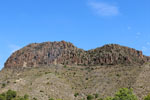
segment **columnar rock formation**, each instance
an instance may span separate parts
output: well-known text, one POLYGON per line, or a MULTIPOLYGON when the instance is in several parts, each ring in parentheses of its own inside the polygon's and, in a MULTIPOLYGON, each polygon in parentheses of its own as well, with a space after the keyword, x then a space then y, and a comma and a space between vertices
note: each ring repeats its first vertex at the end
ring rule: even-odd
POLYGON ((100 65, 105 64, 109 65, 124 64, 126 65, 131 64, 142 64, 148 61, 149 59, 149 57, 144 56, 142 53, 142 51, 138 51, 132 48, 127 48, 129 47, 122 46, 115 44, 108 44, 110 45, 106 45, 102 47, 91 50, 88 51, 88 55, 90 55, 90 58, 92 62, 90 62, 90 65, 95 65, 102 64, 100 65))
POLYGON ((5 68, 10 68, 34 67, 39 67, 39 66, 55 64, 72 65, 90 66, 97 65, 106 65, 125 64, 125 65, 132 64, 142 64, 148 61, 149 58, 143 55, 141 51, 138 51, 134 49, 122 46, 116 44, 112 44, 106 45, 102 47, 87 51, 85 51, 76 47, 71 43, 63 41, 59 42, 51 42, 37 43, 31 44, 19 50, 12 54, 5 64, 5 68))

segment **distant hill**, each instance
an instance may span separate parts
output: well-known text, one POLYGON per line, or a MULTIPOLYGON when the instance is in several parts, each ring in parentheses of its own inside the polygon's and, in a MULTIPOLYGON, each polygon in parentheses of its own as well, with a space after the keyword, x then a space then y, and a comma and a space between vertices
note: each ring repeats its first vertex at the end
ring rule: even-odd
POLYGON ((19 50, 12 54, 5 64, 5 68, 9 68, 14 67, 12 68, 25 67, 35 67, 39 66, 48 65, 54 64, 54 65, 58 64, 69 65, 77 65, 86 66, 107 65, 111 65, 122 64, 126 65, 133 64, 142 64, 148 61, 149 57, 144 56, 141 51, 136 50, 131 48, 126 47, 115 44, 111 44, 105 45, 102 47, 101 47, 91 50, 86 51, 82 49, 80 49, 76 47, 71 43, 63 41, 59 42, 51 42, 37 43, 31 44, 19 50))
POLYGON ((8 59, 5 64, 5 66, 0 73, 0 93, 5 92, 10 89, 17 91, 18 95, 23 96, 28 93, 30 99, 37 100, 49 100, 49 98, 53 98, 56 100, 86 100, 87 95, 99 94, 99 97, 113 96, 114 93, 120 88, 133 88, 134 93, 138 96, 139 100, 142 100, 144 96, 150 93, 150 64, 149 60, 150 58, 142 54, 142 52, 129 47, 121 46, 117 44, 108 44, 98 48, 86 51, 82 49, 76 47, 71 43, 63 41, 59 42, 54 42, 34 43, 27 46, 13 53, 8 59))

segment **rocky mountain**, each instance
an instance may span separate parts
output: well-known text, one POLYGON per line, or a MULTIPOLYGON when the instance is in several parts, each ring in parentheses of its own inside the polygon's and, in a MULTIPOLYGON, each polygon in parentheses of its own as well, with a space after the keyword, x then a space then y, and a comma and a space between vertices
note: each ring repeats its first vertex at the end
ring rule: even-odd
POLYGON ((135 49, 123 46, 122 46, 115 44, 110 44, 106 45, 103 45, 105 46, 101 47, 91 50, 88 51, 89 57, 90 55, 90 61, 89 59, 90 65, 113 65, 122 64, 127 65, 132 64, 130 65, 135 64, 142 64, 148 61, 149 59, 149 57, 144 56, 142 53, 142 51, 135 50, 135 49))
POLYGON ((87 66, 106 65, 110 65, 123 64, 127 65, 132 64, 142 64, 148 61, 149 58, 143 55, 141 51, 138 51, 134 49, 122 46, 115 44, 109 44, 102 47, 97 48, 92 50, 86 51, 82 49, 80 49, 76 47, 71 43, 63 41, 59 42, 51 42, 37 43, 31 44, 19 50, 12 54, 5 64, 5 68, 9 68, 13 67, 17 68, 24 67, 34 67, 46 65, 48 66, 53 64, 54 65, 58 64, 69 65, 76 65, 87 66))
POLYGON ((144 96, 150 93, 150 66, 149 57, 143 55, 142 52, 128 47, 122 46, 115 44, 110 44, 94 49, 86 51, 82 49, 76 47, 71 43, 63 41, 59 42, 54 42, 34 43, 27 46, 15 52, 10 56, 6 62, 4 67, 0 73, 0 93, 4 92, 10 89, 17 91, 18 94, 22 96, 26 94, 29 94, 31 100, 48 100, 53 97, 56 100, 86 100, 87 95, 92 94, 90 95, 98 94, 101 98, 109 96, 113 96, 116 91, 120 88, 133 88, 134 93, 138 96, 139 100, 142 100, 144 96))

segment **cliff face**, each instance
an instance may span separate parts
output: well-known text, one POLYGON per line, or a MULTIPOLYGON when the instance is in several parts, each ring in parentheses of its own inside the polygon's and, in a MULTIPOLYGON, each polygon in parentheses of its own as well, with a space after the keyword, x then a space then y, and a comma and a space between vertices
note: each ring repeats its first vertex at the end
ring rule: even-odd
POLYGON ((12 55, 7 61, 5 64, 5 67, 9 68, 12 67, 34 67, 43 65, 58 64, 77 64, 81 63, 82 59, 81 58, 83 57, 80 57, 86 55, 84 50, 79 49, 74 46, 73 44, 63 41, 59 42, 48 42, 37 44, 31 44, 25 47, 20 50, 19 50, 12 54, 12 55))
POLYGON ((76 47, 71 43, 63 41, 59 42, 47 42, 36 44, 38 43, 28 45, 20 50, 17 51, 11 55, 8 59, 5 64, 5 68, 32 67, 36 67, 44 65, 49 65, 54 64, 54 65, 58 64, 69 65, 77 65, 86 66, 105 65, 128 64, 142 64, 148 61, 149 58, 143 55, 141 51, 138 51, 134 49, 118 45, 114 44, 106 45, 102 47, 87 51, 85 51, 76 47))
POLYGON ((143 55, 142 52, 143 51, 138 51, 134 49, 122 46, 115 44, 108 44, 110 45, 106 45, 102 47, 91 50, 88 51, 88 53, 90 56, 90 58, 92 62, 89 63, 92 65, 97 65, 99 64, 104 65, 102 64, 107 65, 111 65, 122 64, 126 65, 133 64, 142 64, 148 61, 149 58, 143 55))

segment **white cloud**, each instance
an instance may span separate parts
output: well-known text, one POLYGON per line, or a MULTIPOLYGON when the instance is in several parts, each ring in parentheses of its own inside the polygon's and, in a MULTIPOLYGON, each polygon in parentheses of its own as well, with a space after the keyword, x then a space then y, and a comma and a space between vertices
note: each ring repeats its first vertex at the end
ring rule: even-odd
POLYGON ((102 2, 89 2, 89 5, 94 11, 95 12, 100 16, 115 16, 119 14, 119 10, 117 6, 102 2))
POLYGON ((11 48, 11 53, 12 53, 20 49, 22 47, 12 44, 10 45, 9 46, 10 50, 11 48))

